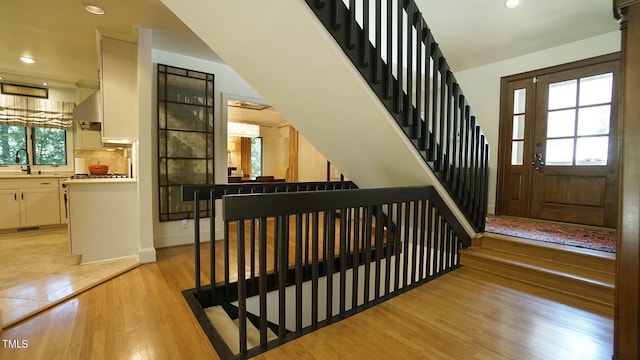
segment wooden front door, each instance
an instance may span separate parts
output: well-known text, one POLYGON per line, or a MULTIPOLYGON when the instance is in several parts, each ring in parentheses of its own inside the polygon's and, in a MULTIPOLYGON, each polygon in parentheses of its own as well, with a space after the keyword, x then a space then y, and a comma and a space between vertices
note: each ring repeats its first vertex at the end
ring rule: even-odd
POLYGON ((499 155, 498 214, 518 216, 609 227, 615 227, 617 210, 617 168, 618 158, 617 93, 616 88, 619 62, 617 54, 545 70, 531 76, 503 80, 499 155))

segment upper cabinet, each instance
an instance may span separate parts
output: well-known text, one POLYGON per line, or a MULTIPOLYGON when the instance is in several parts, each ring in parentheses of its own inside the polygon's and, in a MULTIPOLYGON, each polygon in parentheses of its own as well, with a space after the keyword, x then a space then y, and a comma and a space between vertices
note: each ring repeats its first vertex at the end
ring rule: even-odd
POLYGON ((137 73, 137 45, 133 42, 102 36, 100 41, 101 67, 100 72, 103 110, 102 129, 102 140, 110 140, 119 139, 134 140, 138 138, 137 126, 138 108, 137 73))

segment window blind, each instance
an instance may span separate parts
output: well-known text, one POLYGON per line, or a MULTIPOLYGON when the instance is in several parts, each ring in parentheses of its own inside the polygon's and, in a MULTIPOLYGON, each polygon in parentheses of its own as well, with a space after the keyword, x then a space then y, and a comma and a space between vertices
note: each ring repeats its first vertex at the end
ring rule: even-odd
POLYGON ((20 96, 0 95, 0 125, 5 125, 35 127, 54 128, 63 129, 71 127, 73 123, 73 112, 75 104, 71 102, 64 102, 20 96))

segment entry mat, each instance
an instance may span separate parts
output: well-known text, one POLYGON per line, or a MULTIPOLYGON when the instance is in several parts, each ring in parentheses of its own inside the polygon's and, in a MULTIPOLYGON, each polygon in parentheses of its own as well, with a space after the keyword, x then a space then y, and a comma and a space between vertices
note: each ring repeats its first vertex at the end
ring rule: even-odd
POLYGON ((557 223, 528 219, 503 216, 488 216, 486 224, 485 231, 489 233, 493 233, 559 244, 601 251, 612 253, 616 252, 616 229, 600 228, 571 224, 557 223))

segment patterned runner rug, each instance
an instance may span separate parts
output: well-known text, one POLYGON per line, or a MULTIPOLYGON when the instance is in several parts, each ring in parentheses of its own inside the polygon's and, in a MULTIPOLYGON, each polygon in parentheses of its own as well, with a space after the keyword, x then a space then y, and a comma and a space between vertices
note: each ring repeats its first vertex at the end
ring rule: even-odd
POLYGON ((578 247, 607 252, 615 253, 616 249, 616 229, 599 228, 572 224, 556 223, 519 218, 500 216, 489 216, 487 220, 485 231, 487 232, 553 243, 578 247))

